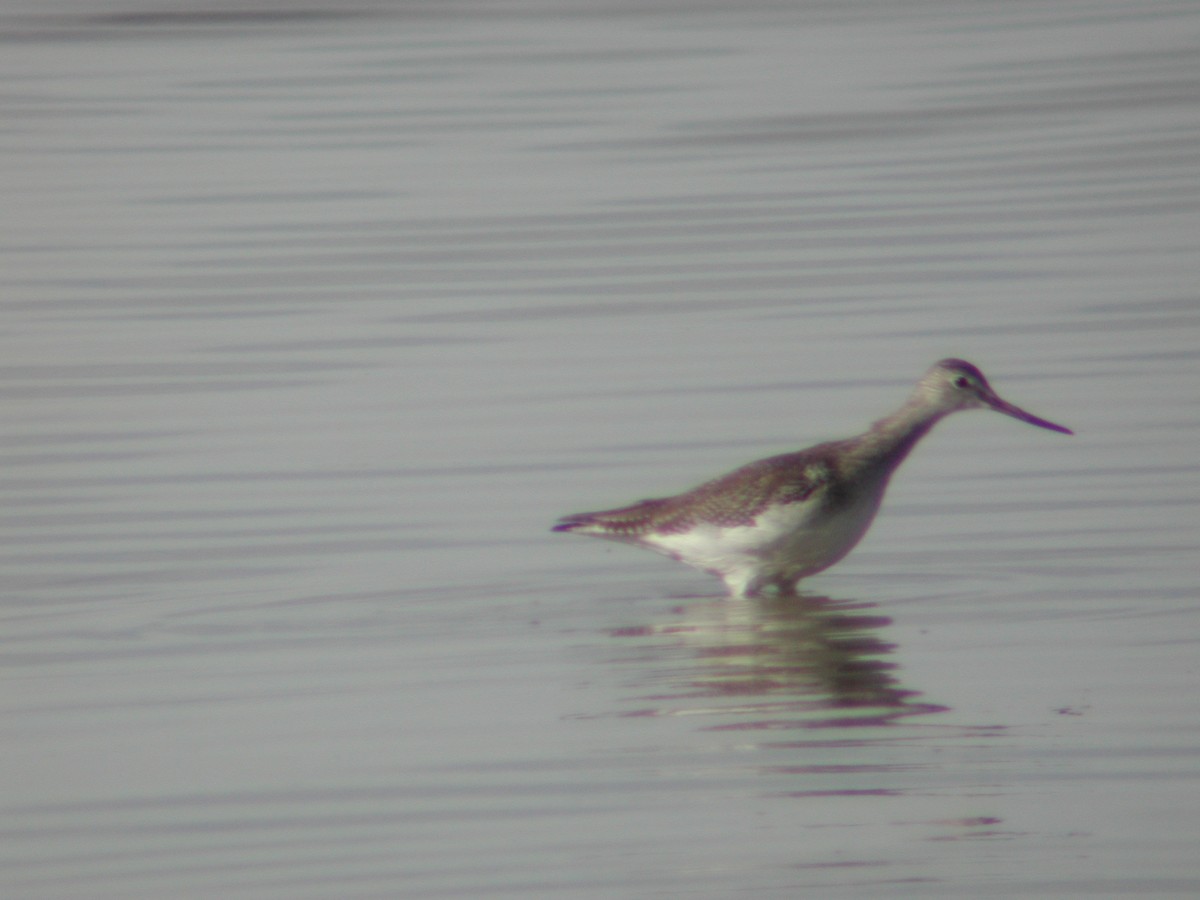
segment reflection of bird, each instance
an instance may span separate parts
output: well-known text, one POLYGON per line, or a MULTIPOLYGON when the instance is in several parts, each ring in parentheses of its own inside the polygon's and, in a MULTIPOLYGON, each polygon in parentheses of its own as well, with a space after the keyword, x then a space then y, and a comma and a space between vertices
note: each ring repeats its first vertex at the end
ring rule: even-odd
POLYGON ((808 449, 756 461, 680 495, 642 501, 628 507, 566 516, 552 530, 585 534, 644 547, 720 576, 733 596, 752 596, 767 588, 790 591, 797 580, 827 568, 842 559, 864 535, 880 506, 889 478, 919 440, 943 417, 958 410, 988 408, 1028 423, 1070 435, 1070 429, 1039 418, 999 398, 978 368, 963 360, 945 359, 930 367, 909 398, 895 413, 874 423, 867 432, 852 438, 820 444, 808 449))
MULTIPOLYGON (((655 672, 652 698, 660 711, 727 714, 737 717, 728 727, 756 727, 769 720, 772 729, 854 719, 883 721, 894 716, 934 711, 939 707, 917 701, 918 692, 900 687, 895 676, 897 664, 888 658, 896 649, 879 634, 892 620, 875 612, 872 604, 852 603, 810 593, 739 601, 687 604, 667 625, 649 632, 663 650, 671 648, 669 678, 655 672)), ((639 645, 642 660, 652 657, 655 648, 639 645)))

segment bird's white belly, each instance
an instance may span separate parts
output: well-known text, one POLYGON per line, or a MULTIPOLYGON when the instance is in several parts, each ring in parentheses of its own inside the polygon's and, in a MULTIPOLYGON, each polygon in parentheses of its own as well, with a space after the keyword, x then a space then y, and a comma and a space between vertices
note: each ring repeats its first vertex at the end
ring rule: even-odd
POLYGON ((750 525, 725 527, 702 523, 684 533, 648 535, 641 540, 646 546, 691 565, 719 575, 735 595, 747 594, 770 582, 787 583, 822 570, 844 557, 859 541, 869 526, 879 506, 880 495, 866 490, 857 502, 831 509, 818 501, 780 505, 766 509, 750 525))

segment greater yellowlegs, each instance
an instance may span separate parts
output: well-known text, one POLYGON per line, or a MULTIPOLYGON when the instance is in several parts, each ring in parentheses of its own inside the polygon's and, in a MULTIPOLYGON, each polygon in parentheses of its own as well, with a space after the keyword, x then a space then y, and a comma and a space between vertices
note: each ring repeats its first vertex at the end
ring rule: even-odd
POLYGON ((790 591, 798 580, 823 570, 841 560, 862 538, 877 513, 891 475, 917 443, 942 417, 962 409, 987 408, 1042 428, 1072 435, 1072 430, 1035 416, 999 398, 978 368, 961 359, 944 359, 928 369, 905 404, 858 436, 756 461, 677 496, 645 500, 623 508, 565 516, 552 530, 589 535, 644 547, 721 577, 733 596, 752 596, 766 589, 790 591))

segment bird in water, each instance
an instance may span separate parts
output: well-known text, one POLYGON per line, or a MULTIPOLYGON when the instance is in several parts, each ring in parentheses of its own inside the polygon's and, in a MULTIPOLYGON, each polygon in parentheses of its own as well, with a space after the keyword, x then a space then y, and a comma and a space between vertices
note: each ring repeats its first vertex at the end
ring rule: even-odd
POLYGON ((768 591, 792 592, 798 580, 826 569, 844 558, 864 535, 878 511, 890 477, 921 438, 943 417, 963 409, 990 409, 1035 426, 1071 435, 1072 430, 1033 415, 1000 398, 977 367, 963 360, 950 358, 936 363, 921 378, 907 401, 894 413, 878 421, 860 435, 752 462, 684 493, 671 497, 648 499, 622 508, 564 516, 552 530, 593 536, 647 548, 720 577, 734 597, 749 597, 768 591))

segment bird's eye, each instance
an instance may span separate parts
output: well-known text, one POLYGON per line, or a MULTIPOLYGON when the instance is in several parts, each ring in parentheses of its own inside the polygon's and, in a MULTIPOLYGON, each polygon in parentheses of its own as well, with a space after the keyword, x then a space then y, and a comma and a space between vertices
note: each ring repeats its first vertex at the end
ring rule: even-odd
POLYGON ((960 376, 955 379, 954 385, 960 389, 965 389, 971 386, 970 380, 965 376, 960 376))

